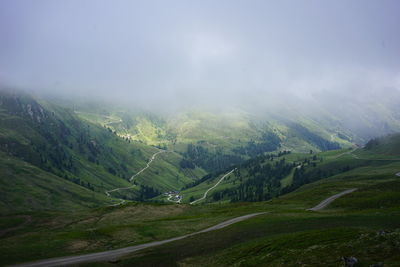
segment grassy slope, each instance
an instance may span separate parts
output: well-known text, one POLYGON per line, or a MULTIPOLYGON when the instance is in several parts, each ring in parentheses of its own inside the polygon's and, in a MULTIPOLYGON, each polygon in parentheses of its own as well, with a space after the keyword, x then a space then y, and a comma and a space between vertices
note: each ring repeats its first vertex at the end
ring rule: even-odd
POLYGON ((102 114, 98 114, 83 112, 78 112, 79 116, 94 123, 104 125, 114 130, 121 136, 126 137, 152 145, 161 145, 165 144, 177 151, 185 152, 185 144, 190 143, 196 143, 203 140, 206 146, 211 150, 217 145, 230 151, 230 149, 255 138, 258 138, 260 133, 248 123, 247 118, 242 115, 244 114, 232 113, 214 114, 210 112, 194 111, 186 113, 182 113, 169 119, 164 119, 158 118, 154 115, 143 114, 132 114, 126 115, 124 120, 121 112, 113 111, 109 117, 102 114), (133 122, 130 124, 125 123, 128 118, 133 122), (109 123, 112 117, 116 123, 109 123), (176 141, 172 143, 172 138, 176 141))
MULTIPOLYGON (((238 177, 233 174, 228 176, 215 188, 208 193, 206 199, 200 202, 211 202, 213 201, 212 197, 213 193, 222 191, 226 189, 237 188, 240 184, 248 179, 248 168, 239 167, 239 168, 242 177, 238 177)), ((192 196, 196 199, 201 198, 206 191, 220 180, 220 178, 225 174, 221 174, 192 187, 184 190, 180 193, 182 194, 184 203, 189 203, 189 200, 192 196)), ((312 155, 304 153, 290 153, 292 154, 287 154, 280 157, 276 157, 275 160, 276 161, 284 157, 287 163, 291 163, 295 162, 300 163, 305 159, 312 158, 313 154, 312 155)), ((336 155, 342 153, 343 150, 334 151, 319 153, 318 157, 328 158, 321 164, 326 164, 331 161, 335 157, 329 155, 336 155)), ((290 174, 281 180, 282 188, 291 184, 293 176, 294 168, 290 174)), ((218 202, 225 202, 230 200, 226 199, 218 202)), ((319 158, 316 162, 320 165, 319 158)), ((270 163, 267 160, 264 164, 270 163)))
POLYGON ((380 155, 380 158, 385 159, 400 159, 400 134, 394 134, 387 136, 383 137, 374 139, 365 145, 365 148, 361 150, 357 150, 355 154, 360 158, 372 158, 376 155, 380 155))
MULTIPOLYGON (((301 153, 293 153, 284 155, 275 159, 275 161, 285 157, 287 163, 303 164, 304 159, 310 159, 311 161, 316 163, 318 169, 325 170, 336 170, 345 167, 349 167, 353 168, 371 164, 380 168, 388 163, 385 159, 392 159, 397 157, 395 155, 377 154, 374 152, 363 149, 358 149, 354 151, 351 149, 340 149, 342 150, 337 150, 322 152, 317 154, 301 153), (313 155, 317 155, 317 161, 312 161, 313 155)), ((248 169, 244 168, 240 168, 242 178, 241 179, 233 175, 229 176, 214 189, 209 192, 206 199, 201 202, 211 202, 213 201, 212 197, 213 193, 219 192, 225 189, 238 187, 241 183, 247 179, 248 169)), ((183 196, 183 202, 187 204, 192 196, 196 199, 202 197, 205 191, 216 183, 222 175, 222 174, 181 192, 183 196)), ((294 168, 290 174, 281 180, 281 189, 293 183, 294 168)), ((314 167, 306 166, 306 170, 312 171, 314 167)), ((219 202, 224 202, 229 201, 226 199, 219 202)))
POLYGON ((81 210, 84 208, 91 208, 109 204, 111 200, 102 193, 94 192, 84 187, 75 184, 52 174, 44 171, 30 164, 9 156, 0 151, 0 169, 3 170, 0 181, 0 210, 9 212, 50 209, 53 210, 81 210))
MULTIPOLYGON (((221 174, 211 179, 205 181, 193 187, 184 190, 180 193, 183 197, 183 203, 189 203, 190 198, 192 197, 196 200, 203 197, 204 193, 210 188, 214 186, 225 174, 221 174)), ((206 198, 197 203, 210 202, 212 198, 212 194, 216 192, 221 191, 227 188, 231 188, 236 186, 240 184, 240 183, 233 174, 230 175, 225 178, 219 185, 213 189, 209 191, 206 198)), ((220 201, 223 202, 225 201, 220 201)))
POLYGON ((1 229, 6 229, 10 227, 9 221, 16 221, 21 227, 1 236, 0 249, 0 263, 7 264, 63 255, 78 254, 115 248, 169 238, 186 233, 190 233, 213 225, 239 214, 247 214, 246 206, 237 205, 236 207, 226 206, 211 209, 207 206, 194 208, 188 205, 176 205, 141 203, 130 203, 122 206, 94 209, 82 212, 77 211, 73 213, 55 212, 30 213, 31 220, 28 224, 24 224, 20 214, 0 216, 1 229))
MULTIPOLYGON (((135 180, 137 184, 141 184, 150 186, 160 191, 176 190, 179 189, 186 184, 191 182, 195 179, 197 179, 204 175, 204 170, 197 170, 192 176, 188 177, 179 167, 179 162, 182 157, 178 154, 169 152, 158 155, 149 168, 138 176, 135 180)), ((149 161, 149 160, 154 153, 159 151, 155 148, 144 144, 140 142, 133 141, 128 143, 125 140, 123 146, 117 146, 110 141, 107 145, 113 148, 118 154, 125 155, 129 155, 130 151, 142 151, 141 156, 144 160, 144 162, 132 162, 131 166, 135 166, 130 173, 133 175, 139 171, 145 166, 145 162, 149 161)))
MULTIPOLYGON (((173 266, 177 263, 192 266, 243 266, 256 265, 283 266, 314 265, 335 266, 341 265, 341 256, 354 256, 358 258, 362 267, 384 261, 385 266, 397 266, 400 262, 400 250, 398 245, 400 241, 400 209, 400 179, 393 174, 400 170, 400 162, 376 162, 374 166, 358 168, 348 172, 304 186, 294 192, 264 204, 264 209, 269 213, 232 226, 223 230, 196 236, 134 254, 116 265, 121 266, 133 265, 138 266, 154 265, 173 266), (343 190, 356 187, 358 191, 337 200, 326 209, 320 212, 310 212, 304 210, 315 205, 327 197, 343 190), (386 233, 378 234, 383 229, 386 233)), ((248 213, 252 211, 252 204, 248 204, 248 213)))
POLYGON ((179 164, 181 157, 179 154, 171 152, 167 152, 165 153, 161 153, 154 162, 149 169, 148 169, 135 179, 140 184, 144 184, 162 190, 162 192, 173 190, 178 190, 185 185, 205 175, 205 171, 198 168, 192 172, 191 172, 190 176, 179 168, 179 164))
MULTIPOLYGON (((14 162, 13 168, 18 171, 24 169, 24 161, 41 168, 46 177, 56 177, 64 177, 67 184, 75 179, 79 179, 77 183, 86 185, 90 184, 96 194, 104 194, 105 190, 131 186, 128 179, 143 168, 151 157, 158 149, 139 142, 129 142, 120 138, 103 127, 80 119, 71 111, 49 102, 42 100, 36 100, 29 96, 13 92, 0 92, 1 103, 0 108, 0 151, 5 151, 5 155, 14 156, 22 160, 14 162), (115 173, 110 173, 109 168, 115 169, 115 173), (73 168, 68 167, 72 162, 73 168), (65 155, 59 159, 52 159, 65 155), (47 162, 43 165, 43 159, 47 162)), ((151 186, 160 191, 180 189, 184 185, 204 175, 204 170, 197 170, 188 177, 186 172, 181 171, 179 167, 180 155, 169 153, 156 158, 151 167, 137 177, 136 183, 151 186)), ((21 195, 23 190, 19 190, 17 195, 11 198, 11 194, 2 194, 0 200, 3 204, 2 211, 13 210, 13 198, 24 198, 28 196, 21 195)), ((139 187, 135 187, 115 195, 120 197, 129 194, 134 198, 137 194, 139 187)), ((9 183, 8 169, 6 168, 0 174, 0 183, 5 184, 9 183)), ((48 202, 42 201, 43 206, 32 203, 32 207, 24 206, 29 209, 35 207, 47 209, 54 207, 48 202)), ((18 178, 22 184, 30 184, 30 176, 22 176, 18 178)), ((56 188, 46 187, 47 193, 58 192, 56 188)), ((52 196, 62 202, 61 195, 56 194, 52 196)), ((106 116, 110 121, 115 117, 106 116)), ((78 190, 79 186, 70 188, 78 190)), ((37 199, 36 195, 31 197, 37 199)), ((81 190, 86 189, 82 186, 81 190)))
MULTIPOLYGON (((294 132, 290 126, 286 124, 287 119, 274 119, 275 115, 265 118, 258 118, 242 111, 234 110, 227 112, 214 112, 201 110, 197 109, 185 112, 182 112, 168 118, 161 118, 154 114, 138 113, 132 113, 119 111, 111 109, 106 113, 109 115, 104 115, 104 111, 98 111, 98 113, 82 112, 78 112, 78 116, 98 124, 104 125, 114 130, 121 136, 126 137, 152 145, 166 145, 172 149, 179 152, 185 152, 187 143, 196 143, 203 140, 202 145, 213 151, 216 146, 223 149, 225 153, 230 153, 233 148, 244 145, 251 140, 260 140, 263 131, 270 131, 278 134, 282 141, 282 149, 288 149, 294 151, 306 152, 310 150, 319 151, 319 148, 294 132), (266 118, 268 122, 263 122, 266 118)), ((338 142, 341 146, 347 147, 352 144, 348 141, 340 138, 337 133, 340 129, 318 126, 321 125, 306 116, 302 116, 295 120, 295 121, 327 140, 334 142, 338 142)))
MULTIPOLYGON (((131 204, 121 207, 96 209, 89 212, 66 215, 62 213, 42 213, 32 215, 32 222, 3 236, 0 248, 2 263, 11 263, 56 256, 98 251, 162 239, 195 231, 233 217, 259 211, 267 211, 268 213, 211 233, 206 233, 168 244, 136 253, 116 263, 102 263, 106 266, 150 266, 174 266, 178 264, 200 266, 263 265, 267 263, 273 266, 290 265, 314 265, 335 266, 340 265, 340 256, 356 256, 363 266, 383 261, 388 266, 395 265, 400 262, 399 251, 400 233, 397 229, 400 225, 399 194, 400 178, 394 175, 400 168, 400 161, 370 161, 369 166, 364 166, 303 186, 297 190, 284 196, 266 202, 204 205, 131 204), (317 204, 322 200, 345 189, 357 187, 358 191, 337 200, 326 209, 319 212, 311 212, 304 210, 317 204), (388 233, 381 235, 377 233, 382 230, 388 233), (31 245, 30 240, 35 240, 35 244, 31 245)), ((17 221, 22 219, 17 214, 0 220, 6 227, 8 219, 17 221)), ((352 155, 344 154, 337 159, 345 164, 349 160, 353 160, 352 155)), ((336 151, 324 156, 335 158, 344 152, 336 151)))

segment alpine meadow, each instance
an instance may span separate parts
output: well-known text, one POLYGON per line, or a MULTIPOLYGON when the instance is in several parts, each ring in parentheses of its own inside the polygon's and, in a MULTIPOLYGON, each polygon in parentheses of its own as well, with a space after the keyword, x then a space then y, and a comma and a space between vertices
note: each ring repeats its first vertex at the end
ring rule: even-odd
POLYGON ((400 266, 400 24, 400 2, 390 0, 310 1, 172 0, 168 1, 44 0, 5 0, 0 2, 0 266, 330 266, 363 267, 400 266))

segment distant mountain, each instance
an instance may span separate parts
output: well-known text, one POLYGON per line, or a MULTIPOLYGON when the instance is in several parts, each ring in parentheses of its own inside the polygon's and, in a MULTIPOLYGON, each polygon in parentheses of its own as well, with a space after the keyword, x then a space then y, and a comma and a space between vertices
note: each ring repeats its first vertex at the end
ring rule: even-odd
POLYGON ((400 133, 396 133, 398 134, 394 134, 382 137, 374 138, 365 144, 364 151, 373 154, 399 157, 400 159, 400 133))
POLYGON ((351 134, 334 127, 321 126, 312 119, 304 117, 298 118, 283 117, 272 113, 266 114, 262 117, 235 109, 230 111, 217 111, 196 109, 167 115, 160 115, 156 113, 142 112, 119 111, 111 109, 107 112, 100 113, 80 111, 79 106, 75 113, 81 118, 111 129, 121 137, 139 141, 147 144, 170 148, 176 151, 185 152, 187 144, 200 145, 212 151, 217 147, 227 154, 237 154, 251 156, 265 152, 276 151, 283 148, 295 151, 307 152, 311 149, 317 151, 322 151, 351 145, 353 138, 351 134), (256 149, 260 152, 248 151, 256 149))
MULTIPOLYGON (((108 129, 81 119, 71 110, 59 106, 42 99, 36 99, 20 92, 10 91, 0 91, 0 147, 2 171, 0 177, 1 183, 8 186, 3 186, 16 194, 2 194, 0 198, 3 207, 13 209, 13 199, 19 199, 19 194, 25 194, 22 202, 43 203, 43 205, 32 204, 32 208, 55 208, 55 203, 64 201, 59 189, 65 181, 64 193, 72 197, 87 192, 87 197, 92 199, 88 202, 111 203, 111 199, 105 199, 105 191, 117 188, 133 186, 129 180, 133 175, 145 167, 151 156, 160 150, 154 147, 121 138, 108 129), (59 199, 53 203, 42 202, 46 194, 59 199), (47 183, 45 187, 41 187, 40 193, 36 194, 37 189, 26 185, 39 184, 47 183), (16 175, 20 172, 24 173, 27 168, 36 175, 16 175), (10 185, 18 181, 19 187, 10 185), (54 183, 50 183, 51 177, 55 177, 54 183)), ((203 170, 195 170, 189 173, 180 170, 179 163, 182 157, 177 154, 169 153, 159 157, 155 163, 154 168, 144 173, 134 180, 135 186, 128 190, 114 192, 113 196, 140 200, 148 198, 167 190, 176 190, 204 174, 203 170), (164 171, 160 178, 160 170, 164 171)), ((23 207, 30 206, 25 203, 23 207)))
POLYGON ((400 158, 400 133, 372 139, 366 143, 365 147, 316 153, 312 152, 308 153, 293 153, 289 151, 285 151, 257 156, 223 171, 207 175, 201 179, 189 185, 180 193, 184 198, 184 202, 190 202, 201 198, 206 191, 214 185, 219 184, 207 196, 204 201, 209 202, 220 201, 224 202, 253 201, 264 201, 290 192, 306 184, 352 170, 360 167, 373 166, 379 169, 381 165, 396 163, 400 158), (234 170, 229 176, 224 175, 232 170, 234 170))
POLYGON ((294 152, 322 151, 344 147, 351 147, 354 143, 363 144, 373 137, 400 132, 400 91, 388 88, 384 91, 364 93, 357 97, 350 97, 342 93, 326 92, 314 95, 311 99, 302 99, 298 98, 288 99, 287 103, 280 102, 260 108, 205 108, 197 107, 161 114, 158 108, 148 111, 103 105, 93 102, 74 106, 77 113, 80 117, 90 121, 110 128, 121 136, 153 145, 165 146, 179 152, 185 152, 187 144, 201 145, 211 151, 218 147, 226 154, 237 154, 253 156, 257 150, 261 153, 283 150, 290 150, 294 152), (270 140, 276 143, 273 136, 277 136, 279 140, 279 146, 270 145, 270 140), (264 139, 268 135, 268 142, 264 139), (254 149, 254 145, 261 145, 254 149))
MULTIPOLYGON (((23 168, 24 164, 40 171, 44 175, 20 176, 21 184, 31 184, 23 180, 35 177, 57 177, 57 183, 66 182, 68 195, 87 192, 93 195, 84 206, 115 202, 117 198, 137 200, 148 200, 166 191, 177 190, 199 185, 220 173, 239 166, 246 169, 241 173, 252 173, 242 185, 247 187, 246 191, 265 189, 258 197, 232 195, 229 199, 244 200, 266 199, 281 193, 287 172, 294 172, 294 164, 300 164, 294 160, 281 163, 277 156, 267 172, 274 173, 268 181, 260 185, 252 178, 267 170, 263 167, 259 170, 252 165, 271 161, 271 154, 278 155, 280 151, 289 151, 293 154, 324 151, 352 147, 356 143, 365 143, 367 137, 377 132, 392 133, 398 128, 397 108, 392 101, 373 105, 369 103, 363 118, 359 117, 361 113, 357 112, 352 116, 338 113, 321 98, 321 103, 306 112, 297 106, 276 108, 253 114, 239 109, 207 109, 195 108, 162 115, 158 112, 135 109, 92 101, 88 103, 70 100, 64 102, 62 98, 39 98, 18 91, 2 90, 0 94, 0 150, 2 167, 7 166, 7 161, 13 162, 13 177, 23 168), (147 166, 150 159, 159 151, 169 151, 158 155, 152 166, 130 181, 131 177, 147 166), (105 191, 126 187, 130 190, 113 190, 110 198, 105 198, 105 191), (350 122, 355 118, 360 121, 356 124, 350 122)), ((50 186, 36 196, 31 186, 24 189, 32 203, 39 203, 46 192, 51 195, 58 190, 50 186)), ((10 194, 3 194, 0 200, 5 208, 13 207, 10 194)), ((54 208, 53 204, 35 205, 31 208, 54 208)), ((0 177, 2 183, 7 183, 8 176, 3 171, 0 177)), ((392 144, 387 144, 387 153, 392 153, 392 144)), ((389 96, 396 99, 396 92, 389 96)))

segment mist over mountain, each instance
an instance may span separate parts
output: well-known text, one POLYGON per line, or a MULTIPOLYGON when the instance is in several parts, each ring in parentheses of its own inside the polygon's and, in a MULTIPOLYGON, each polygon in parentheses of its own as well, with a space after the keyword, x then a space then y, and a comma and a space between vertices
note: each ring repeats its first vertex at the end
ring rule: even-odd
POLYGON ((16 1, 3 1, 0 5, 0 31, 2 38, 0 49, 0 79, 5 86, 60 95, 105 99, 141 107, 171 109, 196 105, 210 105, 214 107, 237 106, 262 109, 271 106, 296 106, 309 107, 322 100, 324 106, 349 105, 341 99, 382 102, 381 96, 390 88, 398 91, 400 86, 400 63, 398 49, 400 45, 398 2, 386 0, 384 4, 373 1, 337 1, 330 3, 279 1, 275 2, 254 1, 249 5, 239 1, 206 1, 191 3, 184 1, 151 1, 141 2, 121 1, 117 4, 106 1, 71 1, 67 3, 16 1))
POLYGON ((306 0, 117 0, 1 0, 0 5, 0 266, 245 266, 400 266, 400 238, 400 0, 342 0, 328 1, 306 0))

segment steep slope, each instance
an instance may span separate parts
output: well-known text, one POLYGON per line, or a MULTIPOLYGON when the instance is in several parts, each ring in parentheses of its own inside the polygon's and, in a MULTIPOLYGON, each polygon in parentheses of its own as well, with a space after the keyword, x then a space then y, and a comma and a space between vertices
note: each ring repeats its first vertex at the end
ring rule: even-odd
POLYGON ((0 188, 0 211, 3 213, 44 210, 67 210, 71 211, 102 206, 110 204, 110 199, 101 192, 95 192, 87 188, 52 174, 19 159, 8 155, 0 151, 0 167, 1 171, 0 188))
MULTIPOLYGON (((237 109, 233 109, 225 111, 208 109, 195 109, 177 112, 173 114, 160 115, 156 112, 130 111, 121 107, 117 110, 106 106, 101 109, 95 109, 89 112, 82 106, 78 106, 76 112, 80 117, 108 128, 125 138, 163 147, 167 147, 181 153, 186 152, 187 144, 200 145, 211 152, 215 152, 217 148, 225 154, 234 154, 245 157, 278 150, 280 148, 295 151, 306 152, 311 149, 315 151, 322 151, 351 145, 351 134, 338 127, 322 126, 309 116, 285 115, 273 112, 265 112, 262 116, 253 114, 237 109), (277 141, 272 137, 277 136, 277 141)), ((329 125, 329 122, 324 124, 329 125)))
MULTIPOLYGON (((165 266, 188 265, 193 266, 272 265, 296 266, 300 264, 314 266, 339 266, 343 264, 343 257, 356 257, 361 265, 370 266, 374 264, 393 266, 397 266, 400 261, 400 253, 398 244, 400 237, 398 226, 400 222, 399 197, 400 179, 395 174, 400 168, 400 160, 367 160, 357 159, 352 156, 352 150, 323 152, 323 162, 331 166, 344 166, 351 162, 365 162, 369 164, 356 167, 299 187, 294 191, 269 201, 240 203, 221 203, 217 205, 171 205, 155 203, 132 203, 118 207, 111 207, 71 214, 63 214, 41 213, 32 217, 32 223, 24 223, 25 219, 18 214, 0 218, 1 225, 8 233, 0 238, 0 261, 5 264, 21 263, 48 258, 104 251, 168 239, 200 231, 209 227, 236 217, 260 212, 264 214, 219 230, 202 233, 169 243, 136 252, 103 264, 121 266, 165 266), (354 192, 340 197, 323 209, 315 212, 308 210, 327 198, 352 188, 358 188, 354 192), (15 229, 8 221, 12 221, 21 228, 15 229)), ((306 156, 294 153, 283 155, 287 158, 300 158, 306 156)))
MULTIPOLYGON (((103 193, 107 190, 115 188, 131 186, 130 178, 145 166, 150 157, 160 149, 140 143, 120 138, 115 133, 98 125, 83 121, 69 110, 44 100, 36 100, 30 96, 20 92, 10 91, 0 91, 0 151, 33 165, 47 172, 95 192, 103 193)), ((155 161, 155 169, 151 168, 139 176, 133 181, 137 185, 130 190, 122 193, 119 197, 135 199, 146 199, 167 190, 175 190, 199 177, 204 176, 204 171, 200 170, 193 172, 191 177, 186 177, 185 173, 180 171, 178 163, 181 157, 176 154, 168 153, 155 161), (160 168, 166 172, 161 176, 160 168)), ((0 179, 7 179, 3 171, 0 179)))
MULTIPOLYGON (((235 165, 231 168, 236 170, 217 185, 207 196, 203 202, 219 202, 258 201, 267 200, 288 193, 306 184, 335 175, 348 172, 352 170, 368 166, 375 166, 379 168, 384 165, 392 163, 400 160, 399 139, 399 135, 395 134, 380 138, 370 140, 364 148, 337 150, 325 152, 304 154, 300 153, 291 153, 287 151, 283 151, 277 154, 269 154, 250 159, 243 163, 235 165)), ((180 193, 183 197, 183 201, 188 203, 198 199, 210 188, 218 182, 220 178, 224 175, 224 171, 206 176, 190 185, 180 193)), ((226 169, 226 174, 231 169, 226 169)))
POLYGON ((196 236, 132 254, 123 258, 117 266, 145 266, 161 262, 165 265, 214 266, 246 266, 250 265, 295 266, 299 265, 316 266, 342 266, 346 259, 356 258, 360 266, 397 266, 400 261, 400 251, 397 244, 400 240, 398 225, 400 221, 399 198, 400 179, 395 174, 400 168, 400 160, 378 160, 383 155, 375 155, 375 159, 365 160, 353 158, 350 151, 333 151, 325 154, 326 161, 337 166, 344 166, 353 162, 366 162, 368 163, 302 186, 293 192, 267 202, 255 203, 242 203, 199 206, 215 209, 232 206, 245 206, 249 214, 261 206, 268 213, 220 231, 196 236), (322 210, 316 212, 307 210, 325 199, 353 188, 358 188, 350 194, 343 195, 322 210))
POLYGON ((74 106, 80 115, 96 123, 106 125, 114 130, 120 135, 150 144, 172 147, 176 151, 185 152, 187 144, 201 142, 204 147, 213 150, 217 146, 226 153, 231 153, 232 149, 245 146, 250 142, 263 143, 263 135, 273 133, 279 137, 281 146, 274 149, 289 150, 294 152, 321 151, 343 147, 349 147, 353 143, 362 144, 377 136, 389 134, 400 131, 400 109, 398 103, 400 99, 400 91, 393 89, 387 89, 384 93, 379 95, 375 92, 370 92, 356 99, 337 93, 315 95, 310 99, 288 99, 288 103, 278 103, 258 109, 227 108, 223 109, 203 108, 199 107, 160 115, 158 109, 145 111, 138 109, 132 110, 122 106, 117 108, 110 105, 100 105, 94 102, 74 106), (380 99, 378 104, 375 99, 380 99))
POLYGON ((380 155, 400 157, 400 134, 395 134, 387 136, 378 138, 371 139, 365 146, 363 150, 372 154, 376 154, 380 155))

